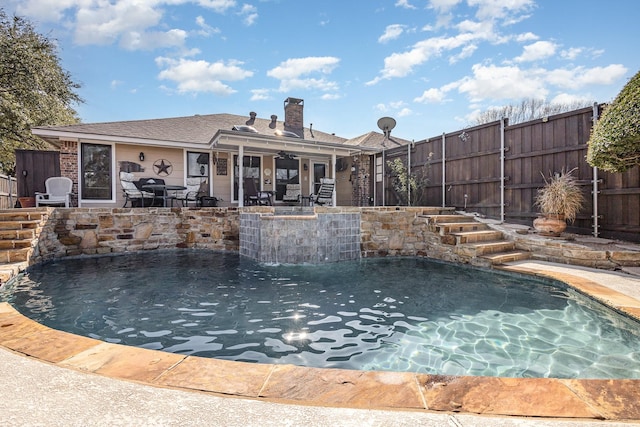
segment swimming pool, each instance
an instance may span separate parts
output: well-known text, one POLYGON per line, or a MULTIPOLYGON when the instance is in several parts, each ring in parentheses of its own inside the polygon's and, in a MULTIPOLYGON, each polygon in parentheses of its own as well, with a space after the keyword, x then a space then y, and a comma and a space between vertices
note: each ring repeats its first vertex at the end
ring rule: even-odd
POLYGON ((558 283, 422 259, 388 258, 320 265, 286 266, 263 266, 235 254, 205 251, 171 251, 96 258, 68 259, 31 268, 27 275, 2 292, 0 299, 8 300, 24 314, 48 326, 110 342, 193 355, 243 361, 368 370, 386 370, 459 375, 577 378, 635 378, 640 372, 640 341, 638 324, 607 309, 558 283))

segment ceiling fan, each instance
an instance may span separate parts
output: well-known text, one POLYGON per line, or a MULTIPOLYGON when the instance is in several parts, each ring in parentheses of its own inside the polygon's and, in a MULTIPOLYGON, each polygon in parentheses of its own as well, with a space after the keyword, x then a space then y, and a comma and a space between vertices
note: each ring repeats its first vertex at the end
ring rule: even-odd
POLYGON ((293 159, 297 158, 297 156, 291 153, 288 153, 284 151, 279 151, 277 154, 280 159, 293 159))

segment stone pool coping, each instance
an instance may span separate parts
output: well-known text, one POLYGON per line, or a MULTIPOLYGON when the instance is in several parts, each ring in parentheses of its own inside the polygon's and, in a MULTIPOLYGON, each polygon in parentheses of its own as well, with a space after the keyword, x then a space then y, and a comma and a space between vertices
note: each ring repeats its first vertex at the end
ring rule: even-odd
MULTIPOLYGON (((609 380, 580 379, 510 378, 454 376, 312 368, 289 365, 270 365, 227 361, 168 353, 108 343, 48 328, 20 314, 9 303, 0 303, 0 347, 64 368, 162 387, 290 404, 393 410, 414 410, 508 416, 629 421, 640 421, 640 380, 629 379, 609 380)), ((579 270, 552 271, 540 263, 523 266, 515 264, 501 267, 508 271, 537 275, 557 279, 635 318, 640 318, 640 301, 581 276, 579 270)))

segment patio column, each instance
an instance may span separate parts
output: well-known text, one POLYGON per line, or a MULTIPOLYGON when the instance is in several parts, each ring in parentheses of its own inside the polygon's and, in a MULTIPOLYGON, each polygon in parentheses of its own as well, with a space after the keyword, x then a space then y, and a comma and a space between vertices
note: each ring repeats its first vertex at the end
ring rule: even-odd
POLYGON ((243 185, 244 181, 243 172, 243 165, 244 149, 243 145, 239 145, 238 152, 238 207, 244 207, 244 194, 243 185))
POLYGON ((337 157, 335 153, 333 153, 331 157, 331 173, 334 180, 334 187, 332 195, 332 206, 337 206, 336 190, 337 186, 336 165, 337 157))

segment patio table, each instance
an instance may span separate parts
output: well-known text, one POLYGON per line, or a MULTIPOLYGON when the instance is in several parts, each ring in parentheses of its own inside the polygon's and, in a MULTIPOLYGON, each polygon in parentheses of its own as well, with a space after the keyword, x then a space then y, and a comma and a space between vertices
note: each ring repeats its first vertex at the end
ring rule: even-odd
POLYGON ((157 184, 146 184, 141 187, 144 189, 155 190, 159 190, 163 191, 163 207, 167 207, 167 199, 172 199, 171 206, 173 206, 173 201, 175 198, 175 196, 169 196, 168 193, 170 191, 179 191, 188 189, 184 186, 175 185, 157 184))

